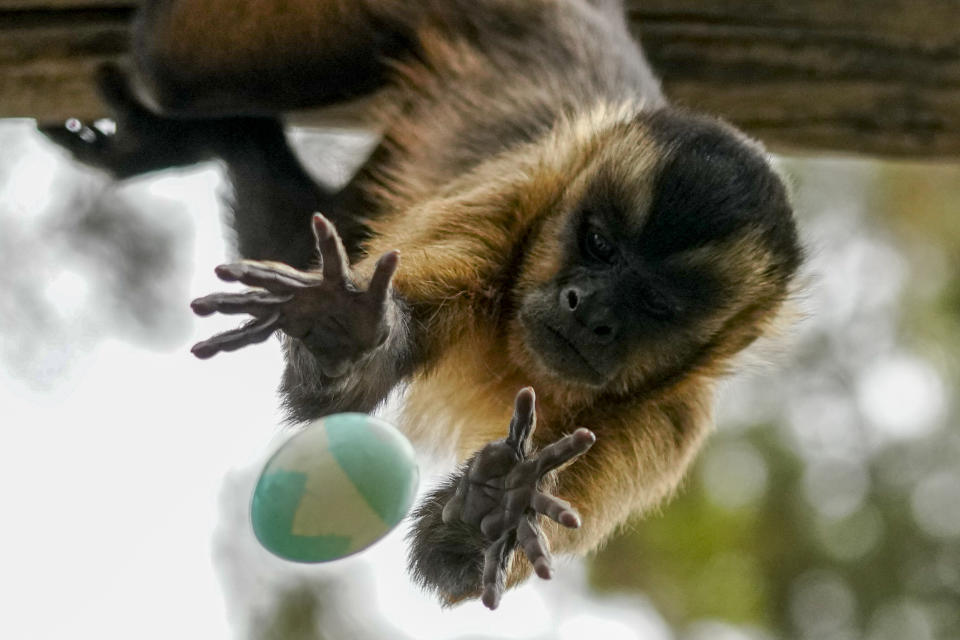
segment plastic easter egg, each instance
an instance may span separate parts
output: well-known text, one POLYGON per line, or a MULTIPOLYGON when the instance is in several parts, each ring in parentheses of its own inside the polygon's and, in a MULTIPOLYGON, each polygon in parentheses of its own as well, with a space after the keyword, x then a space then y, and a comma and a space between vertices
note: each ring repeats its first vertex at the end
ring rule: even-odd
POLYGON ((382 538, 404 518, 414 502, 420 475, 411 444, 395 427, 381 420, 359 413, 340 413, 316 420, 282 445, 266 463, 254 490, 251 507, 251 517, 254 533, 264 547, 281 558, 299 562, 314 563, 335 560, 360 551, 382 538))

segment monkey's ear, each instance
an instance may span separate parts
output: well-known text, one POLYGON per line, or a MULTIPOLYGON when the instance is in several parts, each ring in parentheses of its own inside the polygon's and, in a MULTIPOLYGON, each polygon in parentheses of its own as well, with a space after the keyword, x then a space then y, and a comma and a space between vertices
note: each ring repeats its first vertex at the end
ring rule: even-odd
POLYGON ((518 392, 515 401, 515 410, 510 424, 507 442, 515 451, 519 459, 525 459, 532 449, 532 436, 536 426, 535 393, 532 387, 525 387, 518 392))

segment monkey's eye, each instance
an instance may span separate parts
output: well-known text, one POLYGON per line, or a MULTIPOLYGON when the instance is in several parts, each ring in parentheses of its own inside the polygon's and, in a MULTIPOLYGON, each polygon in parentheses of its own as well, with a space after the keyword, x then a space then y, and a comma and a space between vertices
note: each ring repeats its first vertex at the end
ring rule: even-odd
POLYGON ((612 242, 595 228, 588 228, 585 235, 584 242, 584 247, 586 252, 592 259, 606 263, 611 263, 616 253, 616 249, 612 242))
POLYGON ((668 320, 675 316, 679 310, 677 306, 660 293, 652 288, 647 288, 642 292, 641 299, 643 306, 649 314, 656 318, 663 320, 668 320))

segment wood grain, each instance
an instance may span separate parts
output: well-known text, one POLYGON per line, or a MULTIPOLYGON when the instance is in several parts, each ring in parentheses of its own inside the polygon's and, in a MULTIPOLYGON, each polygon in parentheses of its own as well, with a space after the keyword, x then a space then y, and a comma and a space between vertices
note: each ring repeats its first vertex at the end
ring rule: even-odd
POLYGON ((821 0, 784 1, 780 0, 644 0, 628 2, 632 24, 652 63, 664 79, 665 89, 675 102, 722 115, 776 147, 818 149, 915 156, 960 156, 960 0, 856 0, 840 2, 821 0))
POLYGON ((128 30, 133 11, 132 3, 55 0, 29 3, 21 0, 0 0, 0 79, 0 117, 32 117, 45 122, 61 121, 71 116, 91 119, 105 115, 105 110, 93 86, 93 72, 102 61, 121 58, 128 50, 128 30), (29 4, 32 8, 27 10, 20 7, 29 4))
MULTIPOLYGON (((627 0, 631 23, 675 103, 722 115, 777 149, 826 150, 884 155, 947 158, 960 158, 960 0, 627 0)), ((47 122, 74 116, 90 118, 106 114, 93 90, 91 75, 99 62, 124 56, 128 44, 126 31, 135 3, 113 0, 0 0, 0 116, 34 117, 47 122)))

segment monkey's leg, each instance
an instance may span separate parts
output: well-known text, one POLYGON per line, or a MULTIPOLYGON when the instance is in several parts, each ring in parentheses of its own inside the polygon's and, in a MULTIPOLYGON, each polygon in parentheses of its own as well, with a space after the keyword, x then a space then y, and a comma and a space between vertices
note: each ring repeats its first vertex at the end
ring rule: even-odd
POLYGON ((481 449, 465 464, 459 473, 425 499, 414 515, 415 525, 411 535, 410 568, 414 578, 424 586, 437 590, 450 602, 479 595, 486 607, 495 609, 507 584, 509 566, 516 548, 520 548, 539 577, 549 580, 552 572, 549 546, 540 528, 539 516, 544 515, 567 528, 579 528, 580 517, 570 504, 551 495, 543 487, 550 473, 586 452, 594 444, 595 436, 584 428, 545 447, 535 455, 530 455, 531 439, 536 423, 534 390, 527 388, 518 393, 508 436, 481 449))
POLYGON ((259 0, 251 3, 233 0, 147 0, 135 24, 133 42, 134 58, 142 85, 164 111, 195 115, 258 114, 329 104, 365 95, 383 86, 389 73, 387 61, 404 57, 415 49, 414 24, 425 9, 418 3, 396 2, 392 0, 259 0))
POLYGON ((233 190, 228 200, 232 211, 239 255, 245 259, 278 261, 299 269, 306 269, 315 263, 316 247, 313 236, 308 230, 312 214, 321 212, 334 224, 349 256, 355 256, 366 233, 365 223, 351 211, 366 212, 352 183, 336 193, 326 189, 313 180, 294 153, 285 135, 282 123, 276 119, 251 118, 231 139, 218 141, 218 156, 224 163, 233 190))
POLYGON ((355 254, 366 231, 363 222, 346 213, 346 209, 365 210, 364 203, 355 200, 360 196, 351 186, 336 195, 318 185, 306 171, 289 146, 281 121, 267 117, 244 117, 191 119, 165 117, 148 110, 133 92, 128 75, 115 65, 105 64, 98 72, 97 83, 117 122, 117 132, 108 134, 78 121, 67 122, 67 126, 40 129, 46 136, 69 151, 80 161, 104 170, 120 180, 149 172, 218 159, 223 162, 232 186, 231 200, 239 254, 244 258, 277 260, 305 269, 313 258, 313 244, 309 233, 304 232, 312 212, 324 211, 337 226, 350 254, 355 254))
POLYGON ((161 117, 145 107, 135 95, 127 73, 114 64, 106 63, 97 70, 96 81, 99 92, 108 106, 117 125, 117 131, 109 134, 76 120, 69 120, 65 126, 42 127, 40 131, 54 142, 68 150, 77 160, 106 171, 118 179, 122 179, 166 168, 189 165, 212 159, 217 154, 213 146, 217 139, 230 133, 223 120, 184 120, 161 117))

